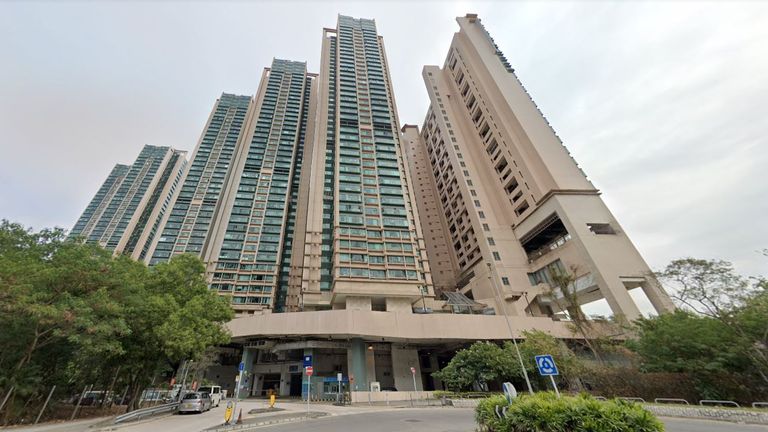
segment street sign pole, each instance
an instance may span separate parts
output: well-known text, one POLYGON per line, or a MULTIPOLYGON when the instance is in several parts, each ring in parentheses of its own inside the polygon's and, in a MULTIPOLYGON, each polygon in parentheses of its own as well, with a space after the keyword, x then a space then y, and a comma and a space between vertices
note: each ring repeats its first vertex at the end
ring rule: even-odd
POLYGON ((341 391, 343 376, 341 372, 339 372, 338 374, 337 372, 338 389, 337 402, 341 404, 342 404, 341 391))
POLYGON ((515 338, 515 335, 511 323, 504 304, 500 288, 498 288, 493 265, 491 263, 487 263, 489 271, 489 276, 494 292, 498 299, 498 304, 504 316, 507 326, 509 330, 511 339, 516 352, 527 387, 529 394, 533 395, 534 393, 530 381, 522 356, 515 338))
POLYGON ((560 398, 560 395, 559 390, 554 379, 554 375, 549 375, 550 379, 555 391, 558 398, 560 398))
POLYGON ((244 371, 244 362, 239 363, 239 373, 235 391, 235 398, 233 410, 232 409, 233 417, 237 412, 237 408, 239 397, 240 390, 242 383, 244 371))
POLYGON ((410 369, 412 374, 414 389, 414 393, 418 392, 417 391, 417 389, 415 377, 416 371, 415 367, 411 367, 410 369))
POLYGON ((311 366, 306 366, 305 368, 305 372, 307 376, 307 416, 309 416, 310 408, 311 386, 311 377, 313 373, 313 367, 311 366))
POLYGON ((549 376, 551 382, 558 398, 560 398, 559 390, 554 379, 554 376, 559 374, 559 372, 552 356, 547 354, 535 356, 536 365, 541 376, 549 376))

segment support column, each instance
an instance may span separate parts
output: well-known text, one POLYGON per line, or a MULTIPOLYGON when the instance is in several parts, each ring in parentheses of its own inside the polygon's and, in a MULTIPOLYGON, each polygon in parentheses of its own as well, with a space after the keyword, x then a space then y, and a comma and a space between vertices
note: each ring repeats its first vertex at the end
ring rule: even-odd
POLYGON ((627 322, 632 322, 642 316, 636 304, 630 295, 627 289, 621 281, 609 286, 600 286, 601 293, 609 305, 615 317, 619 320, 624 320, 627 322))
POLYGON ((370 390, 370 384, 375 381, 378 381, 376 377, 376 370, 375 353, 373 349, 368 349, 368 344, 364 344, 366 348, 365 351, 365 357, 367 376, 368 385, 367 390, 370 390))
POLYGON ((257 352, 255 349, 244 347, 241 360, 244 364, 243 381, 236 384, 234 398, 238 387, 240 388, 239 396, 244 399, 251 396, 250 392, 254 378, 253 369, 253 365, 257 352))
POLYGON ((350 378, 350 387, 352 391, 368 391, 369 387, 366 368, 366 345, 362 339, 358 338, 351 339, 351 345, 347 352, 349 376, 354 378, 354 383, 352 383, 350 378))
POLYGON ((651 277, 652 278, 646 278, 646 282, 641 285, 642 289, 658 314, 673 312, 676 309, 674 304, 669 296, 661 285, 656 279, 651 277))
MULTIPOLYGON (((430 366, 432 373, 440 370, 437 356, 438 355, 434 353, 430 355, 430 366)), ((440 379, 433 376, 434 386, 435 390, 443 390, 443 384, 440 379)))

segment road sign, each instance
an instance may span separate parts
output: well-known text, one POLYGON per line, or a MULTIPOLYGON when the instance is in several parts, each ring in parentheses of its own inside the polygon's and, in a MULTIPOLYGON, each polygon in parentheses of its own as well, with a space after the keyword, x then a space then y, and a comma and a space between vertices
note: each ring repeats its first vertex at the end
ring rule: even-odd
POLYGON ((238 367, 238 371, 244 371, 244 366, 245 366, 244 362, 240 362, 238 367))
POLYGON ((411 367, 410 369, 412 374, 415 375, 416 371, 416 368, 415 367, 411 367))
POLYGON ((307 367, 312 366, 312 355, 304 355, 303 360, 303 367, 307 367))
POLYGON ((545 376, 550 376, 559 375, 558 370, 552 356, 547 354, 548 355, 541 355, 535 356, 536 365, 539 371, 540 375, 545 376))
POLYGON ((514 386, 509 382, 504 382, 503 385, 503 392, 509 404, 512 400, 517 397, 518 394, 514 386))
POLYGON ((313 367, 311 366, 307 366, 305 369, 307 376, 312 376, 313 374, 313 367))
POLYGON ((338 374, 337 372, 337 381, 339 382, 343 381, 343 375, 340 371, 338 374))

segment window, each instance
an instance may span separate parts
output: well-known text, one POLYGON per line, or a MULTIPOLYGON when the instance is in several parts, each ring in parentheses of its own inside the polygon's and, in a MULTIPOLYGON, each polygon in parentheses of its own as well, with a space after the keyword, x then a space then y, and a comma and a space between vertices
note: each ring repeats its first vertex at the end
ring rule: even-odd
POLYGON ((495 241, 492 237, 488 237, 487 240, 489 245, 495 245, 495 241))
POLYGON ((608 234, 606 235, 615 234, 617 233, 609 223, 586 223, 592 233, 599 235, 608 234))
POLYGON ((492 252, 495 261, 500 261, 501 259, 500 254, 497 252, 496 251, 492 252))
POLYGON ((503 286, 508 286, 510 285, 509 278, 507 277, 503 277, 501 278, 503 286))
POLYGON ((482 227, 483 225, 483 230, 486 231, 490 231, 489 225, 487 224, 483 224, 482 227))

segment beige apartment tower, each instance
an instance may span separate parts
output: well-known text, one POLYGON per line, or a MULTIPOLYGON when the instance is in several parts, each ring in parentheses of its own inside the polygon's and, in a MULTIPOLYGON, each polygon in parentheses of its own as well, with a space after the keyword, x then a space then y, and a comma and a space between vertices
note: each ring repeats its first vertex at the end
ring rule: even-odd
POLYGON ((417 199, 435 286, 443 290, 454 288, 478 302, 505 308, 510 315, 557 317, 573 306, 561 294, 557 275, 569 275, 575 279, 567 288, 580 305, 604 298, 615 315, 631 320, 640 317, 640 311, 627 290, 640 287, 658 312, 670 311, 675 307, 652 276, 649 268, 601 198, 599 192, 580 169, 518 79, 513 70, 475 14, 457 18, 461 30, 455 34, 444 67, 425 66, 423 76, 431 103, 420 132, 416 126, 407 125, 401 129, 410 171, 415 180, 417 199), (502 288, 504 304, 498 306, 494 291, 502 288))

